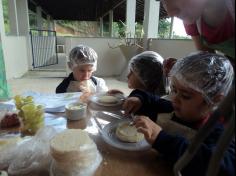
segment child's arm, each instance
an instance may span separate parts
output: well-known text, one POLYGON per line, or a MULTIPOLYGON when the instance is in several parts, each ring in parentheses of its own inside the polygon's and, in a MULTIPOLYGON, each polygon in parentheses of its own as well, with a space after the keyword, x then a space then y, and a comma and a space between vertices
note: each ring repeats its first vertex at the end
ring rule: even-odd
MULTIPOLYGON (((170 161, 174 164, 183 154, 186 150, 189 145, 189 141, 184 137, 175 135, 171 135, 162 130, 161 127, 156 124, 147 117, 143 116, 139 116, 139 117, 135 119, 135 125, 139 132, 142 132, 145 136, 146 140, 152 145, 152 147, 162 154, 163 154, 164 158, 170 161)), ((182 171, 182 175, 189 175, 194 176, 205 175, 207 170, 210 159, 216 147, 216 145, 220 135, 222 134, 223 129, 222 125, 218 124, 213 131, 205 140, 191 161, 182 171)), ((220 164, 220 175, 235 176, 235 143, 234 139, 233 139, 222 160, 220 164)))
POLYGON ((109 89, 107 93, 111 95, 119 94, 123 95, 125 94, 121 91, 117 89, 110 89, 110 91, 109 89))
MULTIPOLYGON (((139 99, 141 103, 141 105, 139 105, 138 111, 133 113, 147 116, 151 118, 154 121, 156 121, 157 114, 160 113, 168 113, 173 111, 173 107, 171 102, 165 99, 163 99, 156 95, 146 92, 139 90, 135 90, 128 96, 133 98, 135 97, 139 99)), ((130 109, 129 107, 125 107, 124 109, 130 109)))

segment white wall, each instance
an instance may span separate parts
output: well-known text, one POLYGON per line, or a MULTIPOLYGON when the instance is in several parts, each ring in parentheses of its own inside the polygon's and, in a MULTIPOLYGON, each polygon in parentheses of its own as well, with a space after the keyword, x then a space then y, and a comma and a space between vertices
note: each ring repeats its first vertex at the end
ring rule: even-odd
MULTIPOLYGON (((120 43, 120 39, 108 38, 84 38, 66 37, 66 54, 68 55, 70 49, 79 44, 82 44, 87 45, 91 47, 97 52, 98 56, 98 65, 97 70, 94 75, 101 76, 117 76, 121 75, 125 68, 128 62, 127 62, 122 53, 119 47, 114 49, 109 48, 108 43, 112 46, 118 46, 120 43)), ((163 40, 153 39, 151 44, 150 49, 157 52, 165 58, 170 57, 180 58, 185 56, 191 52, 197 51, 195 50, 194 43, 190 40, 163 40)), ((70 72, 69 69, 68 72, 70 72)))
POLYGON ((165 58, 172 57, 177 58, 181 58, 187 55, 192 52, 195 52, 196 50, 196 49, 192 40, 173 39, 167 40, 154 39, 153 38, 152 43, 150 47, 150 50, 153 50, 157 52, 165 58))
POLYGON ((28 63, 27 38, 23 36, 5 36, 3 46, 4 56, 6 72, 7 79, 15 78, 20 77, 28 71, 28 63))
MULTIPOLYGON (((111 49, 108 45, 109 44, 114 47, 120 45, 120 39, 108 38, 87 38, 65 37, 65 46, 66 54, 68 54, 71 48, 79 44, 87 45, 93 48, 97 52, 98 56, 98 65, 97 70, 95 73, 96 76, 106 77, 113 76, 120 76, 125 69, 128 62, 124 57, 120 49, 120 48, 111 49)), ((16 77, 20 77, 28 71, 31 67, 32 59, 29 54, 31 51, 30 47, 27 44, 27 37, 21 36, 5 36, 4 38, 3 47, 7 79, 16 77)), ((163 40, 153 39, 150 49, 157 52, 165 58, 170 57, 180 58, 196 50, 192 41, 190 40, 163 40)))

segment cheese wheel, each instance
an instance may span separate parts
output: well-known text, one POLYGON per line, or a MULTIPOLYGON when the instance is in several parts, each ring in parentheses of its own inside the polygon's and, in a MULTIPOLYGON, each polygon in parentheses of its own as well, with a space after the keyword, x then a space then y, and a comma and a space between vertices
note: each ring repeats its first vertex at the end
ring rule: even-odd
POLYGON ((92 175, 99 165, 102 159, 97 149, 96 145, 93 141, 89 136, 87 132, 79 129, 67 129, 53 137, 50 143, 50 150, 53 160, 51 168, 51 172, 55 175, 62 176, 67 175, 65 176, 82 175, 92 175))
POLYGON ((82 130, 78 129, 68 129, 60 133, 53 138, 50 142, 50 150, 52 155, 55 160, 59 161, 84 160, 89 160, 97 153, 97 149, 95 144, 88 135, 88 133, 82 130))
POLYGON ((129 124, 129 122, 124 122, 120 123, 116 129, 116 135, 118 138, 119 139, 124 142, 129 142, 133 143, 138 142, 144 139, 144 135, 143 134, 138 132, 136 127, 132 125, 129 124))
POLYGON ((116 97, 108 95, 104 95, 104 96, 99 97, 99 102, 101 103, 110 104, 114 104, 118 102, 118 99, 116 97))

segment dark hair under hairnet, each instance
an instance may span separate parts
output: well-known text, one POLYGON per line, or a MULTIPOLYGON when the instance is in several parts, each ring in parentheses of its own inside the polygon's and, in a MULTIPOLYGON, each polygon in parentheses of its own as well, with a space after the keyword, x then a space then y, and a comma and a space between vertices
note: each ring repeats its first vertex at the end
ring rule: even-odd
POLYGON ((191 88, 203 94, 204 98, 210 103, 214 102, 213 100, 215 96, 221 94, 226 95, 231 87, 234 76, 234 71, 232 66, 229 60, 225 57, 221 55, 212 53, 204 52, 199 52, 188 56, 182 59, 177 60, 170 73, 170 75, 174 77, 182 83, 191 88))
POLYGON ((130 61, 129 66, 130 70, 131 70, 138 76, 140 80, 145 86, 147 90, 154 91, 160 87, 161 84, 163 87, 163 58, 157 53, 153 51, 145 51, 133 57, 130 61))

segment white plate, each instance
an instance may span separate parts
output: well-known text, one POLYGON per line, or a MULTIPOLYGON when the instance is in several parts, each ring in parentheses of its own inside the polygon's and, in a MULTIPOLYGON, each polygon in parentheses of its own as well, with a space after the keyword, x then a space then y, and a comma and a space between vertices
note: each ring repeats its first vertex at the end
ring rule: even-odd
POLYGON ((97 94, 93 96, 90 98, 90 101, 98 105, 103 106, 117 106, 122 104, 123 103, 123 99, 124 99, 122 96, 118 95, 111 95, 116 97, 118 101, 115 103, 103 103, 99 101, 100 97, 105 96, 103 95, 108 95, 106 94, 97 94))
POLYGON ((112 146, 123 150, 134 151, 140 151, 147 150, 151 148, 150 144, 144 139, 142 141, 135 143, 129 143, 120 141, 116 136, 115 132, 118 125, 120 123, 123 121, 128 121, 126 120, 119 121, 121 120, 113 122, 112 122, 108 124, 102 129, 101 133, 103 138, 105 142, 112 146))

